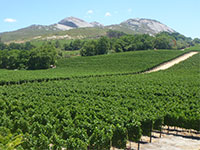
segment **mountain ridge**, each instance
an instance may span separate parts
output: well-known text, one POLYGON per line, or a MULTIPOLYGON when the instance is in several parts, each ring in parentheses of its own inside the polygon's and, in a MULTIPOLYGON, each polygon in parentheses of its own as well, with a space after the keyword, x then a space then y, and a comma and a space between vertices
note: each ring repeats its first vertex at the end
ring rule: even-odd
MULTIPOLYGON (((166 32, 171 32, 169 33, 177 32, 166 25, 156 20, 152 19, 141 18, 137 18, 135 19, 129 19, 121 23, 121 25, 130 25, 132 27, 136 27, 132 29, 135 30, 137 30, 138 25, 139 26, 145 26, 147 31, 148 28, 149 32, 152 31, 152 33, 158 34, 157 33, 165 31, 166 32)), ((143 27, 139 27, 141 28, 143 27)))
MULTIPOLYGON (((52 36, 52 35, 61 34, 68 31, 83 28, 86 30, 90 28, 101 28, 101 30, 110 30, 108 29, 120 31, 130 34, 147 34, 154 35, 160 32, 166 31, 171 33, 176 32, 176 31, 158 21, 153 19, 139 18, 131 18, 118 24, 106 26, 100 23, 95 21, 90 23, 78 18, 74 17, 70 16, 72 17, 67 17, 61 20, 57 23, 49 25, 36 25, 34 24, 27 27, 23 28, 13 31, 0 33, 1 39, 6 42, 20 40, 30 40, 40 36, 44 38, 44 37, 49 35, 52 36)), ((87 38, 87 36, 84 37, 87 38)))

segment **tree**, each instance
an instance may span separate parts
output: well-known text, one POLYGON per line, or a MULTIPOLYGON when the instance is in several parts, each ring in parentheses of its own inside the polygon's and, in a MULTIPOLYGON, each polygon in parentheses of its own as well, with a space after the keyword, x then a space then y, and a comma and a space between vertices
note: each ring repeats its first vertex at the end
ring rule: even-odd
POLYGON ((8 51, 7 56, 8 54, 7 61, 7 67, 5 68, 10 69, 14 69, 18 68, 19 61, 20 61, 18 57, 19 57, 19 55, 20 51, 18 50, 11 50, 13 51, 8 51))
POLYGON ((4 51, 0 51, 0 68, 9 69, 27 69, 27 63, 29 59, 30 55, 30 52, 26 50, 2 50, 4 51))
POLYGON ((90 40, 92 41, 88 41, 84 43, 83 47, 82 47, 80 52, 81 56, 92 56, 96 55, 96 50, 97 42, 94 40, 90 40))
POLYGON ((122 45, 122 50, 125 51, 130 51, 129 47, 131 43, 135 42, 134 41, 134 38, 136 38, 132 35, 128 35, 120 37, 119 41, 120 40, 121 47, 122 45))
POLYGON ((79 39, 74 40, 72 43, 71 41, 72 45, 72 50, 79 50, 81 48, 82 44, 81 40, 79 39))
POLYGON ((50 65, 55 65, 56 61, 57 54, 55 48, 55 47, 50 44, 47 44, 39 48, 33 49, 30 54, 30 58, 28 62, 28 69, 46 69, 50 67, 50 65))
POLYGON ((122 46, 121 45, 120 40, 117 40, 114 45, 114 48, 115 52, 123 52, 122 46))
POLYGON ((172 45, 173 47, 172 42, 173 42, 170 38, 170 37, 163 35, 159 36, 158 35, 155 39, 154 43, 154 47, 158 49, 172 49, 172 45))
POLYGON ((196 38, 192 41, 196 44, 200 44, 200 39, 198 38, 196 38))
POLYGON ((80 50, 83 45, 83 42, 79 39, 75 39, 77 40, 74 40, 69 43, 65 43, 64 46, 64 50, 80 50))
POLYGON ((36 47, 29 42, 26 42, 24 46, 24 50, 30 50, 36 47))
POLYGON ((61 46, 61 44, 60 43, 57 39, 55 43, 55 48, 60 48, 61 46))
POLYGON ((15 49, 19 50, 22 50, 23 49, 23 45, 22 44, 14 43, 10 43, 8 47, 10 51, 11 50, 15 49))
POLYGON ((0 57, 0 68, 7 68, 8 62, 8 50, 3 50, 2 52, 1 50, 0 57))
POLYGON ((120 38, 122 36, 127 35, 123 32, 113 30, 109 30, 108 32, 107 30, 107 36, 110 38, 120 38))
POLYGON ((18 67, 18 69, 27 69, 28 67, 28 63, 30 55, 30 52, 26 50, 22 50, 24 51, 20 51, 18 58, 18 60, 19 60, 17 65, 18 67))
POLYGON ((7 45, 2 42, 0 42, 0 50, 2 50, 7 49, 7 45))
POLYGON ((70 44, 69 43, 65 43, 64 45, 64 49, 65 51, 69 51, 73 49, 72 48, 70 44))
POLYGON ((108 38, 106 37, 101 37, 98 41, 96 49, 96 55, 106 54, 110 48, 110 43, 108 38))

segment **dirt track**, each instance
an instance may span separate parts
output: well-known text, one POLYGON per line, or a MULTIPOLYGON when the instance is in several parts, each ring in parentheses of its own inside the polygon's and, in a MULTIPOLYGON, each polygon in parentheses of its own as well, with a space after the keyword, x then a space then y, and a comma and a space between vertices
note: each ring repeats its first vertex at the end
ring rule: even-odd
POLYGON ((149 73, 158 71, 167 69, 173 66, 174 65, 179 63, 198 53, 199 52, 189 52, 191 53, 184 54, 184 55, 179 57, 175 59, 160 65, 159 66, 152 69, 144 73, 149 73))

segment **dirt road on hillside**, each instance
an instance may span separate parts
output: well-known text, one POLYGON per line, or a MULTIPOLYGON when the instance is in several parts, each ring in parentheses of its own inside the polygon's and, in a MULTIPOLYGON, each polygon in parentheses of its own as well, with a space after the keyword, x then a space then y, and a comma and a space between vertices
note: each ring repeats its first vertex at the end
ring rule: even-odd
POLYGON ((174 65, 179 63, 198 53, 199 52, 190 52, 186 54, 184 54, 184 55, 179 57, 175 59, 160 65, 144 73, 149 73, 158 71, 167 69, 173 66, 174 65))

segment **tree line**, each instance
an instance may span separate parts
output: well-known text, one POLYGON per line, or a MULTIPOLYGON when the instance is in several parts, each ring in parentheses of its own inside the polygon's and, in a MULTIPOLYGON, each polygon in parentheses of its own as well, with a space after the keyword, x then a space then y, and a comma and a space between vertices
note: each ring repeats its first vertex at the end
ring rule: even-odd
POLYGON ((14 50, 12 49, 19 50, 30 50, 34 48, 35 48, 37 47, 32 44, 30 43, 32 42, 27 42, 23 44, 24 43, 19 44, 21 43, 14 43, 6 44, 0 41, 0 50, 14 50))
MULTIPOLYGON (((3 69, 29 69, 33 70, 38 69, 45 69, 50 68, 51 65, 55 65, 56 61, 57 53, 55 47, 51 44, 44 44, 43 46, 39 47, 37 47, 30 45, 30 47, 26 49, 22 46, 26 46, 26 44, 17 44, 13 43, 13 44, 7 45, 6 46, 7 49, 1 49, 0 52, 0 68, 3 69), (11 48, 14 45, 16 46, 12 49, 11 48)), ((1 46, 4 46, 6 44, 1 44, 1 46)))
POLYGON ((106 37, 102 37, 99 39, 85 41, 81 49, 80 54, 83 56, 90 56, 102 54, 106 54, 110 50, 113 52, 122 52, 139 50, 158 49, 182 49, 190 46, 194 46, 194 45, 199 43, 199 41, 197 38, 193 40, 182 35, 178 33, 173 33, 163 32, 158 34, 154 37, 147 34, 128 35, 121 32, 117 31, 116 32, 111 30, 110 32, 109 30, 106 37))
POLYGON ((52 43, 51 41, 43 43, 43 46, 34 46, 31 42, 27 42, 23 44, 14 43, 6 44, 0 41, 0 68, 11 69, 46 69, 50 67, 50 65, 55 65, 57 53, 56 55, 57 48, 64 51, 69 51, 80 50, 80 56, 90 56, 106 54, 110 52, 121 52, 141 50, 156 49, 182 49, 190 46, 194 46, 196 44, 200 44, 200 39, 196 38, 193 40, 178 33, 172 33, 164 32, 160 33, 155 36, 151 36, 147 34, 143 34, 129 35, 119 31, 108 30, 106 36, 95 39, 78 39, 65 42, 67 43, 61 44, 58 40, 52 43))

